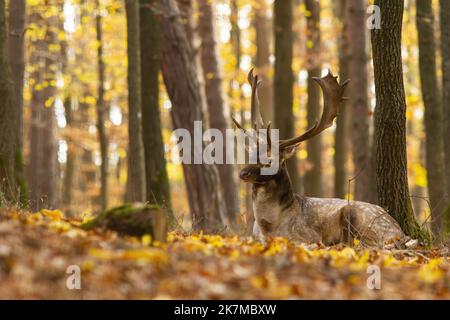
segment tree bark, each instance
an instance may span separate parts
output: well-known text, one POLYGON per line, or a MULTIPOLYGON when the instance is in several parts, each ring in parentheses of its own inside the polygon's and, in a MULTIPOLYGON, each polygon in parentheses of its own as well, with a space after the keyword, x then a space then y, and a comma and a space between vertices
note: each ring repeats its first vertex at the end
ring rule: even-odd
POLYGON ((15 172, 15 164, 16 154, 18 150, 16 131, 17 122, 16 111, 17 105, 15 99, 14 83, 12 78, 8 56, 8 49, 5 0, 0 0, 0 70, 3 70, 0 74, 0 96, 2 100, 0 107, 0 126, 1 130, 0 139, 0 207, 8 203, 17 202, 17 188, 15 172))
POLYGON ((98 49, 97 50, 98 72, 98 88, 97 111, 97 128, 100 147, 101 162, 100 173, 101 184, 100 199, 101 210, 104 211, 108 206, 108 139, 106 133, 106 129, 104 124, 106 107, 104 97, 105 90, 104 86, 105 80, 105 65, 103 59, 103 36, 102 21, 100 1, 97 0, 96 5, 97 10, 96 21, 96 33, 98 49))
MULTIPOLYGON (((67 135, 65 138, 67 145, 67 150, 65 167, 63 180, 62 183, 62 202, 64 213, 68 216, 72 216, 74 213, 72 209, 73 201, 73 197, 76 177, 75 172, 76 174, 77 155, 73 139, 71 135, 67 135)), ((71 80, 67 83, 65 83, 65 89, 63 93, 63 98, 64 112, 66 123, 66 128, 70 130, 74 129, 74 116, 72 102, 73 104, 73 98, 72 94, 73 88, 73 80, 71 80)), ((68 75, 70 79, 73 78, 72 71, 69 67, 69 46, 68 35, 64 29, 64 22, 60 20, 59 31, 65 33, 65 38, 62 42, 61 47, 62 64, 61 69, 62 74, 68 75)))
MULTIPOLYGON (((321 103, 320 99, 321 95, 320 87, 314 82, 313 77, 321 77, 320 36, 320 5, 319 1, 313 0, 305 0, 305 5, 306 9, 309 13, 306 18, 307 22, 307 69, 308 73, 307 88, 307 118, 308 128, 312 127, 320 117, 321 113, 321 103)), ((307 160, 310 167, 305 173, 304 180, 304 185, 305 195, 318 197, 322 196, 322 185, 321 181, 322 177, 321 169, 321 135, 312 138, 307 141, 307 160)))
MULTIPOLYGON (((238 23, 240 6, 237 0, 231 0, 230 3, 231 10, 229 18, 231 27, 230 34, 230 42, 233 50, 232 51, 235 58, 234 71, 234 75, 230 81, 229 86, 229 95, 235 103, 232 106, 236 113, 240 112, 241 124, 245 127, 247 122, 245 118, 245 98, 242 89, 242 84, 239 80, 242 73, 240 66, 242 54, 241 37, 241 30, 238 23)), ((244 186, 245 194, 244 192, 245 212, 246 232, 249 236, 253 234, 254 217, 252 203, 252 185, 245 183, 244 186)))
POLYGON ((140 27, 139 16, 139 2, 135 0, 125 0, 127 20, 128 50, 128 97, 129 109, 128 113, 129 121, 128 125, 129 143, 128 166, 128 189, 127 200, 134 202, 145 202, 146 196, 144 152, 142 134, 142 124, 141 75, 140 36, 139 27, 140 27))
POLYGON ((11 71, 15 87, 15 96, 17 107, 17 115, 16 126, 18 143, 18 147, 22 150, 23 142, 23 95, 24 79, 25 57, 24 39, 25 33, 26 7, 26 0, 14 0, 9 2, 9 37, 8 41, 9 49, 9 59, 11 66, 11 71))
MULTIPOLYGON (((442 80, 443 102, 444 128, 444 141, 445 153, 446 175, 446 189, 447 197, 450 197, 450 120, 450 1, 440 0, 440 21, 441 41, 442 63, 442 80)), ((450 231, 450 216, 446 216, 447 224, 447 231, 450 231)), ((445 211, 450 215, 450 210, 445 211)))
POLYGON ((375 132, 376 182, 379 204, 389 212, 397 221, 405 233, 413 237, 424 239, 424 235, 415 219, 408 190, 406 143, 406 108, 401 55, 401 35, 403 10, 404 4, 403 0, 391 1, 376 0, 374 4, 379 6, 382 15, 381 24, 381 29, 373 29, 371 33, 376 95, 375 124, 375 132))
MULTIPOLYGON (((58 16, 54 15, 44 18, 41 14, 37 13, 32 16, 37 21, 33 21, 45 30, 43 39, 38 39, 34 42, 32 55, 31 59, 36 67, 37 66, 33 75, 34 81, 34 85, 32 92, 31 104, 32 108, 30 138, 31 148, 29 165, 30 193, 31 206, 33 210, 39 210, 43 208, 56 208, 59 206, 60 192, 59 165, 57 157, 56 120, 54 108, 54 104, 56 93, 56 80, 57 62, 60 57, 59 51, 55 52, 51 48, 58 43, 56 31, 58 28, 58 16)), ((48 0, 44 4, 49 7, 54 6, 59 7, 55 2, 48 0)))
POLYGON ((426 153, 426 164, 428 184, 428 190, 432 212, 432 219, 431 224, 433 233, 437 237, 441 236, 444 219, 444 212, 448 204, 445 185, 446 185, 445 172, 443 124, 443 120, 441 96, 438 86, 436 63, 436 49, 434 27, 434 18, 431 0, 416 0, 416 21, 418 33, 419 55, 419 64, 422 93, 425 110, 426 153))
POLYGON ((142 99, 143 139, 145 155, 146 180, 147 190, 147 201, 152 204, 156 204, 167 208, 170 215, 172 215, 169 181, 166 166, 166 162, 164 154, 164 144, 162 134, 161 120, 159 100, 159 79, 158 79, 160 68, 160 29, 159 22, 152 11, 152 6, 157 2, 154 0, 141 0, 140 17, 141 70, 142 74, 142 99))
MULTIPOLYGON (((280 139, 290 138, 295 135, 294 123, 295 123, 293 111, 293 91, 294 79, 292 67, 293 53, 293 32, 292 28, 293 20, 293 9, 292 0, 276 0, 274 3, 274 19, 275 55, 274 78, 274 111, 274 117, 275 127, 279 129, 279 133, 280 139)), ((291 178, 294 190, 300 190, 296 155, 287 161, 287 167, 291 178)))
MULTIPOLYGON (((198 31, 202 42, 201 49, 201 61, 205 86, 206 99, 208 110, 210 127, 221 131, 224 137, 226 137, 226 129, 230 127, 229 122, 225 117, 226 114, 229 118, 229 108, 223 96, 222 85, 222 78, 217 53, 216 42, 214 36, 214 31, 213 12, 210 0, 199 0, 200 20, 199 18, 198 31)), ((236 223, 236 218, 239 211, 239 199, 237 183, 235 179, 236 175, 233 165, 229 164, 218 164, 217 166, 220 178, 220 183, 226 207, 228 219, 231 223, 236 223)), ((226 156, 226 143, 223 144, 223 155, 226 156)))
MULTIPOLYGON (((161 0, 161 7, 163 16, 161 26, 162 72, 167 91, 172 103, 171 115, 174 129, 185 128, 190 134, 192 139, 194 136, 194 121, 203 121, 202 108, 205 102, 201 98, 201 90, 196 72, 193 53, 180 19, 180 12, 174 0, 161 0)), ((193 223, 193 228, 197 230, 210 230, 221 225, 221 221, 227 224, 226 213, 220 190, 217 167, 203 164, 183 164, 183 169, 193 223)), ((196 148, 195 152, 203 152, 196 148)), ((195 154, 193 149, 191 155, 195 154)))
MULTIPOLYGON (((345 105, 336 120, 336 126, 334 147, 335 151, 333 160, 335 169, 334 180, 334 195, 338 198, 345 198, 348 191, 348 186, 347 182, 348 176, 346 166, 348 157, 349 135, 348 137, 349 121, 348 115, 349 115, 348 105, 345 105)), ((348 0, 334 1, 334 11, 340 25, 340 29, 337 33, 338 58, 339 62, 339 75, 341 80, 349 79, 349 66, 348 37, 347 39, 348 25, 346 11, 346 3, 348 0)))
POLYGON ((368 94, 368 59, 366 47, 366 15, 365 13, 367 6, 366 0, 346 1, 346 12, 348 19, 349 70, 349 77, 351 81, 349 89, 349 95, 350 99, 349 104, 351 111, 351 121, 350 125, 353 157, 355 176, 354 184, 355 188, 354 195, 355 199, 372 203, 375 199, 373 192, 375 188, 372 182, 371 152, 369 130, 370 112, 368 94))

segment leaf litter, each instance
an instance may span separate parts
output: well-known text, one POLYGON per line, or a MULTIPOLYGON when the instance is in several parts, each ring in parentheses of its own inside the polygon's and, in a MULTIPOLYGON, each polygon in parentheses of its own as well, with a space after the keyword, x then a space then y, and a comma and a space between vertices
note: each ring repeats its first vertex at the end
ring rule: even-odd
POLYGON ((149 234, 140 238, 121 236, 111 231, 87 231, 80 229, 81 219, 67 219, 61 211, 42 210, 36 214, 9 209, 0 209, 0 299, 271 299, 450 299, 450 274, 448 248, 401 250, 380 250, 364 248, 356 241, 353 247, 342 245, 326 247, 321 244, 294 244, 283 238, 275 238, 263 243, 256 241, 251 237, 170 232, 167 243, 154 242, 149 234), (81 272, 81 290, 71 290, 66 287, 68 266, 79 265, 81 272), (381 289, 370 289, 367 284, 370 275, 369 266, 379 266, 381 277, 381 289))

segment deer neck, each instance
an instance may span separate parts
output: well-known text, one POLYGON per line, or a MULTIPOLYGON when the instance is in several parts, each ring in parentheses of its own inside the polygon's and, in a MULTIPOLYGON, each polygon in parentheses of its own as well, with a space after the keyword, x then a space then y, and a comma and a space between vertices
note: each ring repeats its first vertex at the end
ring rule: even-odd
POLYGON ((262 229, 267 221, 270 225, 266 231, 269 232, 273 232, 277 229, 283 228, 296 213, 299 205, 293 190, 291 181, 288 174, 285 164, 283 164, 276 176, 268 182, 264 184, 253 184, 253 190, 252 199, 255 218, 262 229))

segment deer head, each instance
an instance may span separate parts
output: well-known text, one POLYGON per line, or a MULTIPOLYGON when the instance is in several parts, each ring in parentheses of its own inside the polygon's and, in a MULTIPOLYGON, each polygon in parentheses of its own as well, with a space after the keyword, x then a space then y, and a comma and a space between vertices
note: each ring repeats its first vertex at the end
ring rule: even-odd
MULTIPOLYGON (((260 112, 258 96, 258 76, 254 75, 253 68, 248 75, 248 80, 252 88, 251 101, 251 122, 254 130, 252 134, 248 136, 256 142, 256 147, 250 152, 256 152, 257 163, 248 165, 241 170, 240 177, 243 181, 255 184, 263 184, 275 178, 280 172, 273 174, 262 174, 262 168, 270 165, 270 162, 263 163, 259 161, 260 149, 263 147, 269 154, 277 154, 277 161, 279 161, 279 171, 285 169, 285 161, 293 155, 301 143, 319 134, 323 131, 332 126, 333 121, 338 114, 343 101, 349 99, 343 96, 345 87, 350 82, 347 80, 340 84, 330 70, 326 76, 313 78, 318 84, 322 90, 323 94, 323 110, 321 118, 309 129, 299 136, 288 139, 278 141, 278 150, 271 150, 271 122, 265 124, 260 112)), ((232 119, 236 126, 247 133, 247 132, 232 116, 232 119)))

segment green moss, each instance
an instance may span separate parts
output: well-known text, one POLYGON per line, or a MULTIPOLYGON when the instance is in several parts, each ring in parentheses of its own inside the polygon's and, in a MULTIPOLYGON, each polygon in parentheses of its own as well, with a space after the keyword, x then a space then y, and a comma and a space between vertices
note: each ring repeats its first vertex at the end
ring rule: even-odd
POLYGON ((419 225, 416 219, 414 217, 410 219, 409 219, 404 226, 402 226, 406 234, 415 239, 419 240, 419 241, 422 245, 426 247, 430 247, 432 244, 432 234, 427 230, 419 225))
POLYGON ((153 234, 153 212, 156 210, 161 210, 159 206, 150 204, 148 205, 124 204, 124 205, 104 211, 92 220, 85 223, 80 227, 86 230, 97 228, 110 229, 122 234, 134 236, 141 236, 147 234, 153 234))

